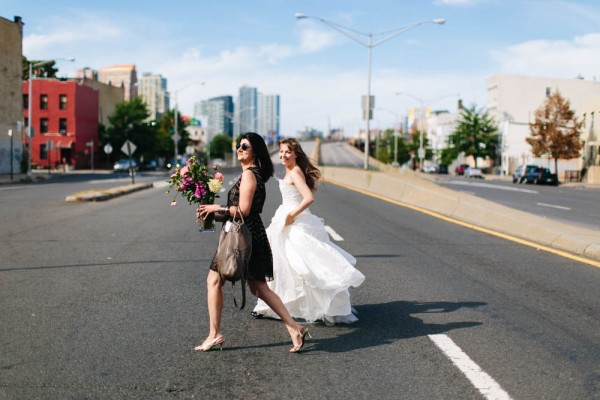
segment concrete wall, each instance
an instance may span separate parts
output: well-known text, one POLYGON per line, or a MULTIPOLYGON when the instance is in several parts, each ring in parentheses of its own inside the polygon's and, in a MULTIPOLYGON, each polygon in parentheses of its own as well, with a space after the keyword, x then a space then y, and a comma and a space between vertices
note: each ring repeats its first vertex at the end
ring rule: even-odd
POLYGON ((20 165, 23 155, 23 149, 20 125, 23 121, 22 117, 23 109, 23 99, 21 90, 22 78, 22 28, 23 24, 19 16, 13 21, 0 17, 0 73, 0 127, 0 174, 11 173, 11 139, 8 135, 8 131, 12 129, 12 161, 12 168, 14 173, 20 173, 20 165))
POLYGON ((418 177, 413 171, 399 172, 381 172, 344 168, 319 166, 326 181, 350 187, 389 198, 408 206, 432 212, 477 226, 531 241, 561 250, 600 260, 600 232, 572 226, 519 211, 467 194, 444 188, 418 177))

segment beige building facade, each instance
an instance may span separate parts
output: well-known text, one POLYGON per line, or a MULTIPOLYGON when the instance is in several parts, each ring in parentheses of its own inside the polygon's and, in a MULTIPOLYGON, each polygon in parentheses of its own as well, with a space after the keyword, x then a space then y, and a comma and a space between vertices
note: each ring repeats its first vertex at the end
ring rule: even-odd
POLYGON ((124 100, 128 101, 137 96, 137 74, 135 65, 131 64, 125 64, 123 65, 118 65, 102 68, 98 70, 98 80, 102 83, 118 87, 124 87, 124 100))
POLYGON ((167 90, 167 80, 159 74, 144 73, 139 81, 138 88, 139 97, 142 97, 147 106, 149 114, 147 121, 153 121, 158 119, 169 110, 169 94, 167 90))
POLYGON ((583 180, 590 183, 600 183, 600 95, 586 99, 583 103, 581 111, 581 117, 584 123, 582 139, 584 140, 583 157, 582 159, 584 171, 583 180))
MULTIPOLYGON (((488 102, 487 107, 488 111, 498 124, 501 136, 502 173, 508 175, 512 174, 519 164, 535 164, 549 168, 554 172, 554 160, 547 158, 537 158, 532 155, 530 146, 525 139, 530 136, 529 123, 534 121, 534 112, 543 105, 547 97, 557 91, 570 102, 571 109, 579 116, 583 115, 584 104, 588 99, 600 95, 600 82, 578 79, 561 79, 515 75, 493 75, 487 79, 488 102)), ((558 169, 559 179, 564 180, 567 175, 574 171, 581 171, 584 166, 584 152, 580 158, 569 160, 559 160, 558 169)), ((585 140, 584 133, 581 138, 585 140)))
POLYGON ((22 135, 23 111, 22 78, 22 50, 23 24, 21 17, 15 16, 13 21, 0 17, 0 64, 0 111, 0 174, 19 173, 22 158, 24 153, 22 135))

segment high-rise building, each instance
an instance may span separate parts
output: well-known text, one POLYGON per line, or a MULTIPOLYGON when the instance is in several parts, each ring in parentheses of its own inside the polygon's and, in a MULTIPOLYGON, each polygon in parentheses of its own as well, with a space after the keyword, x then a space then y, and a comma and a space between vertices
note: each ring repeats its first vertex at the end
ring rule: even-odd
POLYGON ((258 133, 267 139, 267 143, 271 144, 277 141, 280 135, 279 128, 280 106, 280 95, 267 95, 260 93, 258 95, 258 104, 257 133, 258 133))
POLYGON ((101 68, 98 72, 98 80, 103 83, 118 87, 122 86, 125 90, 125 101, 128 101, 137 96, 137 74, 135 65, 129 64, 101 68))
POLYGON ((220 96, 196 103, 194 109, 194 117, 199 118, 206 121, 206 127, 211 138, 218 134, 222 134, 233 137, 233 127, 234 113, 233 98, 230 96, 220 96))
POLYGON ((149 113, 148 121, 157 120, 169 109, 169 98, 167 90, 167 80, 158 74, 144 73, 141 78, 138 84, 138 93, 144 100, 147 105, 149 113))
POLYGON ((239 95, 236 108, 237 118, 238 123, 235 127, 235 133, 236 137, 241 133, 252 131, 253 132, 257 132, 257 115, 258 111, 257 96, 257 89, 249 86, 244 86, 239 89, 239 95))

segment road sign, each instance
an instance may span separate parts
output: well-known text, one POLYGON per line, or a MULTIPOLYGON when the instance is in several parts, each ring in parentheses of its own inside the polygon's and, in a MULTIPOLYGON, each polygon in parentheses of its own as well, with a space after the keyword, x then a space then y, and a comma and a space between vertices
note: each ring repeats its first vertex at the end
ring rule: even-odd
POLYGON ((425 150, 423 148, 419 148, 418 151, 418 157, 419 159, 423 159, 425 156, 425 150))
POLYGON ((106 154, 111 154, 113 150, 112 146, 110 144, 106 144, 103 149, 106 154))
POLYGON ((134 153, 136 149, 136 146, 129 140, 127 140, 123 145, 120 150, 128 156, 134 153))

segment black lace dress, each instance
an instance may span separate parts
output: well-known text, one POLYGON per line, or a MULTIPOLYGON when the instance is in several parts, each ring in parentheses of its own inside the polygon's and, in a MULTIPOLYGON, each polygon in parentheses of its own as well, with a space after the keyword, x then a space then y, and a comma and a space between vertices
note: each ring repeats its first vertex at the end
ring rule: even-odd
MULTIPOLYGON (((273 280, 273 258, 266 231, 260 216, 266 197, 266 193, 265 184, 258 168, 252 167, 250 169, 256 177, 257 185, 254 195, 251 208, 249 215, 244 217, 245 222, 252 234, 252 251, 248 269, 248 280, 253 280, 265 282, 273 280)), ((228 193, 227 206, 237 206, 239 203, 239 192, 241 181, 241 176, 228 193)), ((213 258, 210 269, 217 271, 216 258, 213 258)))

